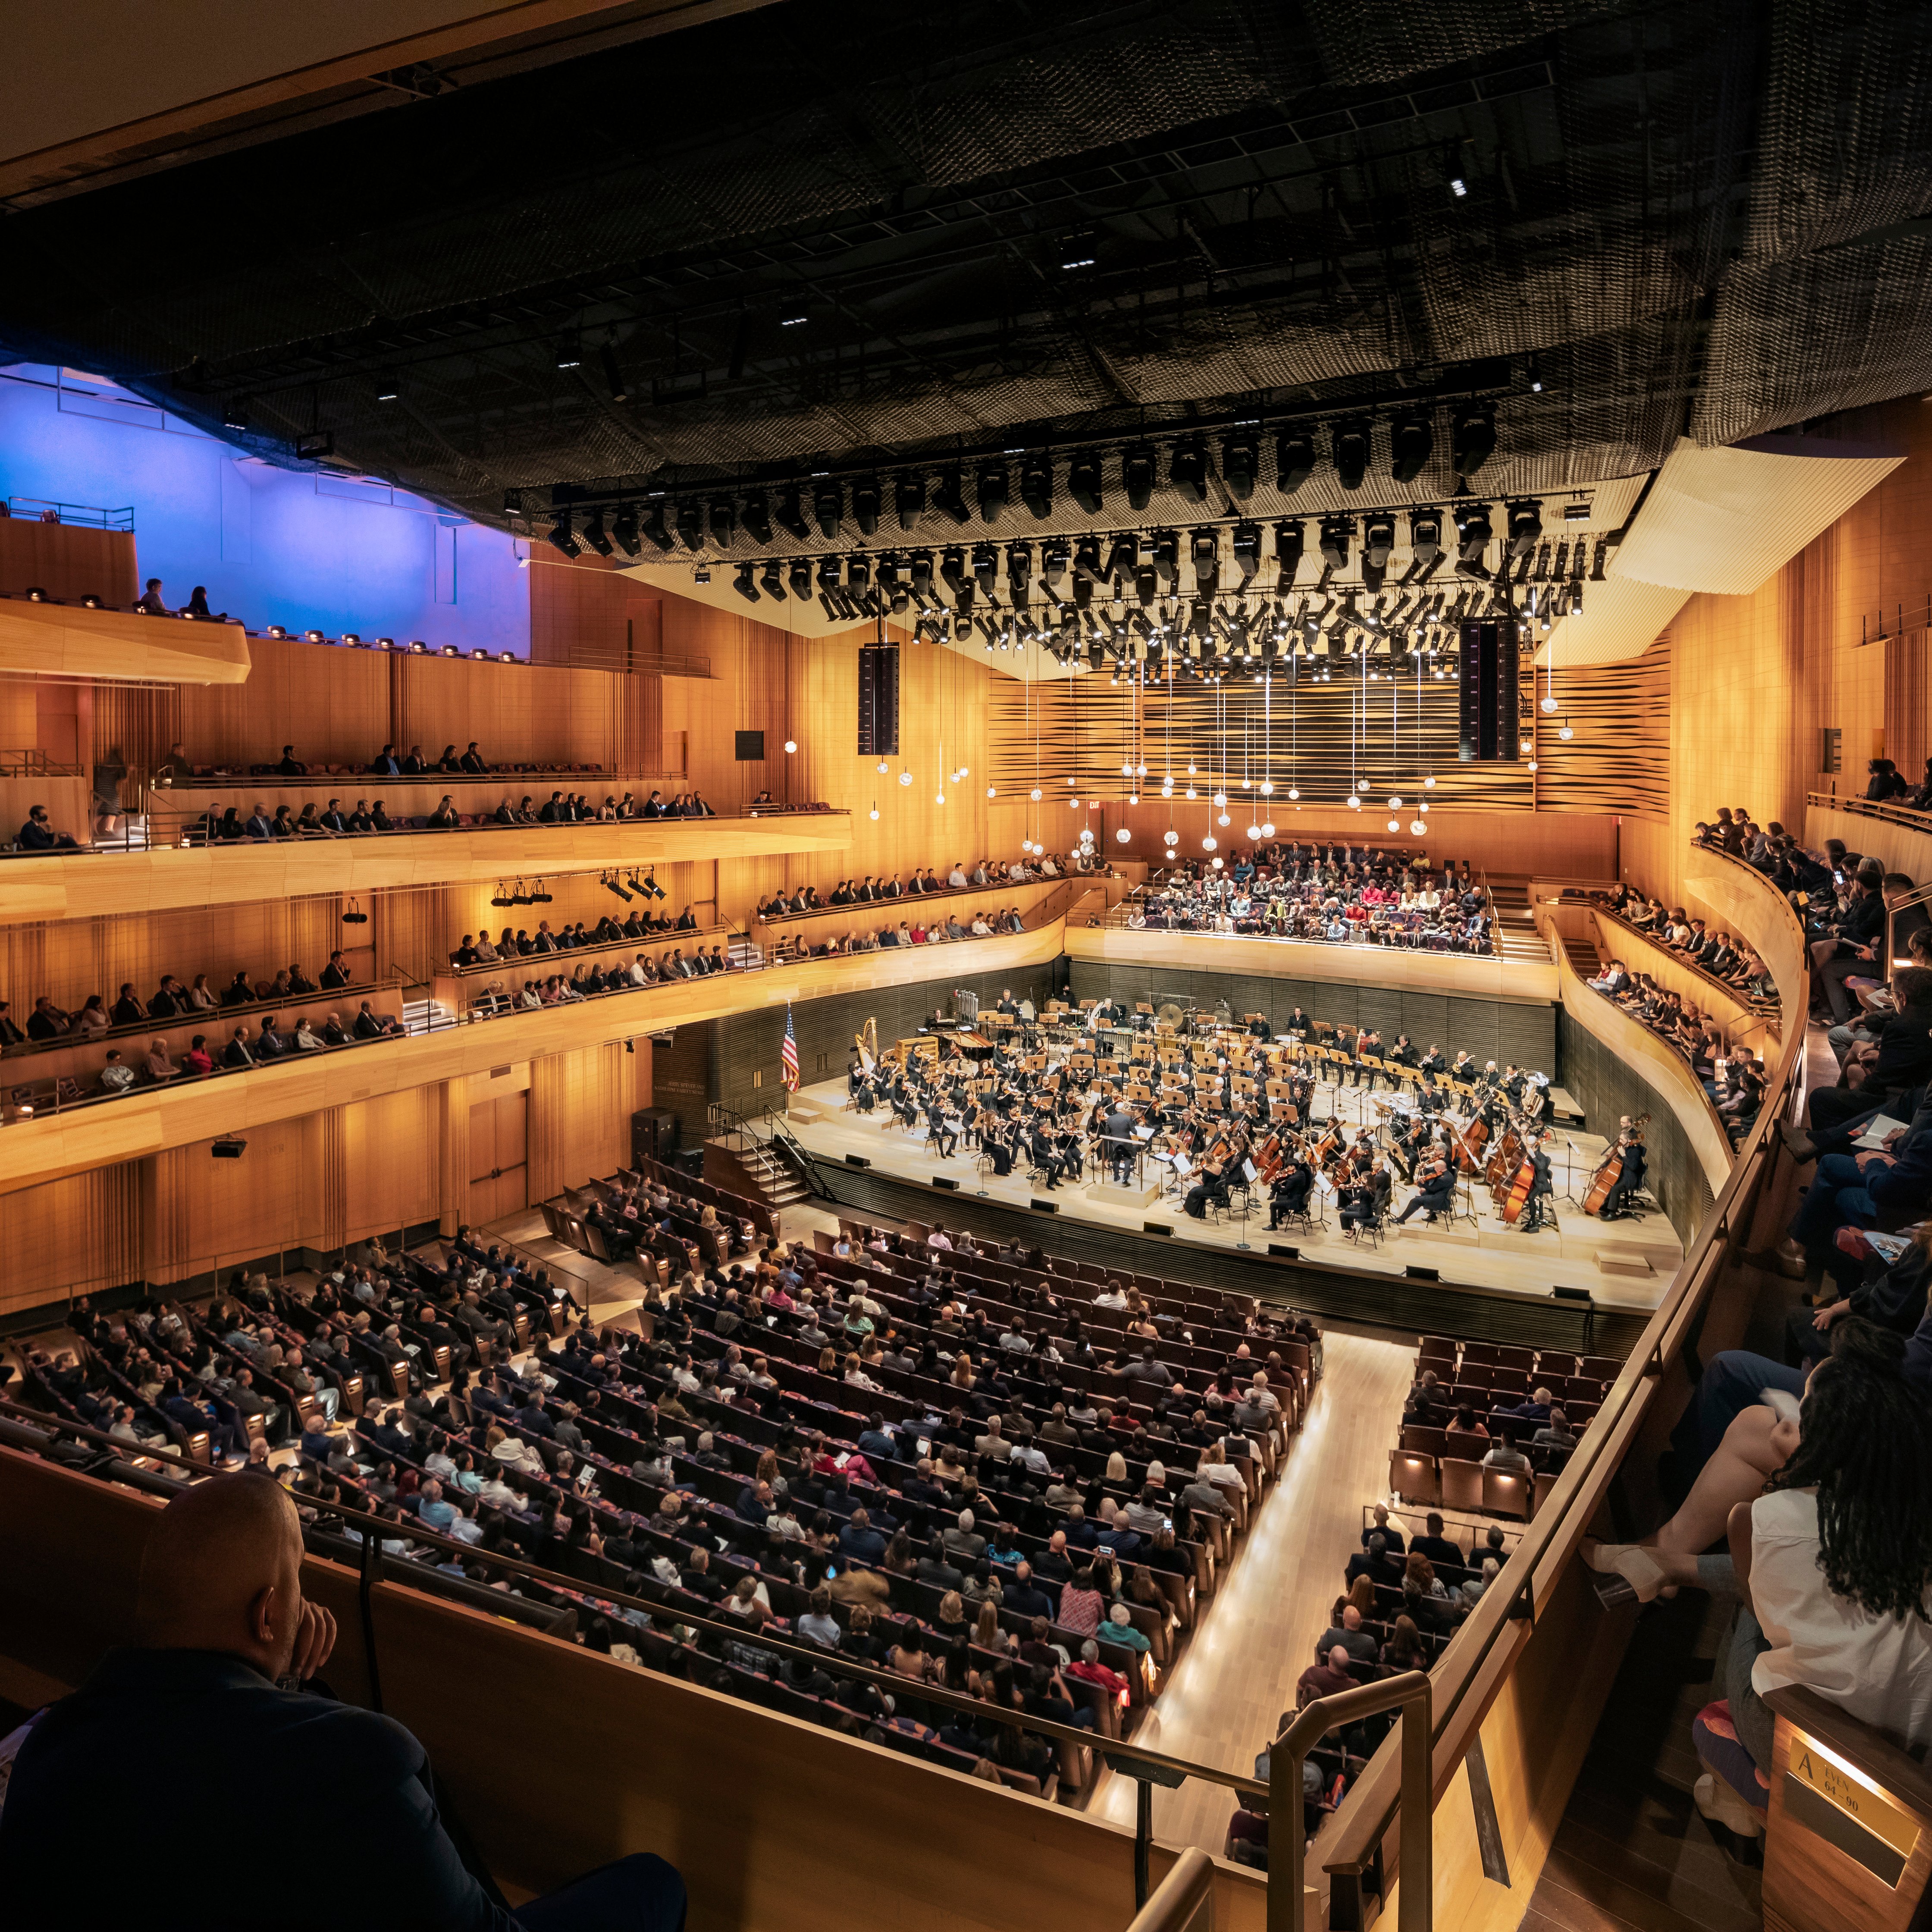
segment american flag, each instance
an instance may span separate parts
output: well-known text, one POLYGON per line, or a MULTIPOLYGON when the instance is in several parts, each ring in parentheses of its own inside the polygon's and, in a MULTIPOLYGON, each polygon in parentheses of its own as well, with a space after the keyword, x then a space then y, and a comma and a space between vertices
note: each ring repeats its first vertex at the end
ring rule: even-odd
POLYGON ((785 1029, 781 1052, 782 1084, 788 1092, 796 1091, 800 1085, 800 1066, 790 1006, 788 1002, 785 1029))

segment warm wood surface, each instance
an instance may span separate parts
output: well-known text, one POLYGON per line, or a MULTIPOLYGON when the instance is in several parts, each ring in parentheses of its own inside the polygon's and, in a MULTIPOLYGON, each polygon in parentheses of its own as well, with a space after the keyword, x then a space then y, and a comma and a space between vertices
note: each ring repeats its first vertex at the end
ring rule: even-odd
POLYGON ((118 611, 8 598, 0 602, 0 671, 110 680, 140 679, 196 685, 241 685, 250 674, 250 642, 239 626, 155 618, 118 611))
POLYGON ((491 885, 500 879, 613 867, 844 850, 850 838, 848 820, 836 814, 751 819, 667 820, 379 836, 359 839, 284 842, 214 850, 177 848, 121 854, 60 853, 8 860, 0 865, 0 886, 10 919, 59 920, 335 892, 363 894, 418 885, 491 885))
POLYGON ((1150 964, 1206 970, 1348 983, 1372 982, 1380 988, 1454 993, 1477 998, 1547 1002, 1558 996, 1554 968, 1532 962, 1393 948, 1342 946, 1185 932, 1071 926, 1066 950, 1073 958, 1114 963, 1150 964))
POLYGON ((8 1126, 0 1192, 11 1192, 88 1166, 123 1160, 382 1094, 484 1071, 495 1065, 604 1046, 682 1024, 886 985, 951 981, 968 957, 976 972, 996 975, 1053 958, 1061 949, 1061 923, 1057 920, 1027 934, 971 941, 958 946, 905 950, 696 980, 344 1050, 191 1085, 140 1091, 128 1097, 8 1126))
MULTIPOLYGON (((1268 1496, 1186 1651, 1136 1738, 1150 1748, 1250 1774, 1256 1754, 1274 1738, 1280 1714, 1294 1709, 1295 1680, 1313 1659, 1313 1645, 1328 1622, 1346 1562, 1359 1541, 1363 1506, 1387 1495, 1388 1451, 1398 1436, 1402 1404, 1412 1378, 1414 1347, 1330 1331, 1324 1340, 1325 1372, 1279 1481, 1268 1496)), ((1154 1794, 1154 1831, 1164 1843, 1222 1852, 1234 1799, 1226 1790, 1196 1780, 1154 1794)), ((1131 1828, 1136 1792, 1132 1780, 1112 1775, 1094 1801, 1094 1814, 1131 1828)))

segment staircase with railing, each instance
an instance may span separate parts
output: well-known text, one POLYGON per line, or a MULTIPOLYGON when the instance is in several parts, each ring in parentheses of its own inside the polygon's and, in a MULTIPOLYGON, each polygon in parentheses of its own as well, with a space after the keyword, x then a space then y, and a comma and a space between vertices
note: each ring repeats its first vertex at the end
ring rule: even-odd
POLYGON ((790 1132, 779 1109, 770 1106, 756 1117, 748 1117, 722 1102, 713 1102, 706 1110, 706 1149, 717 1149, 734 1161, 774 1213, 806 1198, 832 1198, 806 1150, 790 1132))

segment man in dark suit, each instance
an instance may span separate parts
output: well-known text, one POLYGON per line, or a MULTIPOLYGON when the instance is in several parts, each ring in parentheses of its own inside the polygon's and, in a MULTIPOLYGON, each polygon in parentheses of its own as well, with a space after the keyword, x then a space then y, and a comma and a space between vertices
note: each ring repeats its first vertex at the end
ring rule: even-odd
POLYGON ((389 776, 400 776, 402 766, 396 756, 394 745, 386 743, 377 757, 372 760, 368 769, 371 774, 389 776))
POLYGON ((223 1065, 230 1068, 245 1068, 256 1064, 255 1056, 249 1047, 244 1026, 236 1026, 232 1039, 223 1054, 223 1065))

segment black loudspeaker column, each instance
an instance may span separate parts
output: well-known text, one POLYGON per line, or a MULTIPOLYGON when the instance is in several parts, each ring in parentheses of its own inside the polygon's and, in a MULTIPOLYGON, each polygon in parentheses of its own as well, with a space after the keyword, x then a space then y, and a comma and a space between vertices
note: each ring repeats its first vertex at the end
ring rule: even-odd
POLYGON ((899 652, 896 645, 862 645, 859 654, 858 692, 858 754, 873 757, 896 754, 899 752, 899 652))
POLYGON ((650 1160, 668 1162, 676 1150, 680 1136, 679 1117, 667 1108, 652 1108, 634 1112, 632 1124, 632 1162, 634 1170, 650 1160))
POLYGON ((1520 752, 1519 676, 1520 648, 1516 621, 1506 618, 1467 621, 1460 626, 1460 757, 1462 760, 1516 760, 1520 752))

